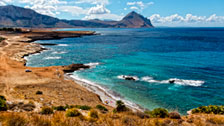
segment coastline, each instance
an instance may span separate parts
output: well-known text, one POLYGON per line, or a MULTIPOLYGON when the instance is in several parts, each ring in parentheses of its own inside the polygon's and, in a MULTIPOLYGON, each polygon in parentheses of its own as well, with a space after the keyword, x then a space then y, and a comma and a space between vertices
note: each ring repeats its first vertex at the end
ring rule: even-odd
MULTIPOLYGON (((47 48, 43 47, 43 45, 36 43, 31 43, 37 40, 47 40, 54 39, 55 35, 52 35, 52 31, 48 31, 44 30, 44 32, 40 31, 29 34, 25 33, 26 34, 20 33, 22 34, 10 34, 10 36, 9 37, 7 33, 3 33, 1 36, 7 39, 3 42, 8 46, 2 48, 5 48, 12 45, 17 45, 22 44, 20 47, 24 48, 24 46, 26 47, 23 51, 14 49, 16 50, 11 54, 10 55, 6 54, 4 55, 9 56, 9 57, 12 61, 13 62, 19 62, 20 67, 22 67, 26 70, 28 69, 32 71, 32 72, 36 71, 33 69, 37 69, 40 71, 45 72, 46 68, 47 70, 51 69, 51 73, 53 70, 54 72, 50 74, 54 74, 51 78, 47 77, 49 79, 52 81, 51 79, 59 78, 64 83, 65 80, 65 87, 67 82, 74 84, 74 86, 78 86, 82 90, 87 90, 91 96, 96 98, 90 98, 92 100, 87 100, 87 102, 77 102, 80 104, 85 104, 90 105, 94 104, 93 107, 97 104, 103 104, 110 108, 110 109, 116 107, 116 101, 119 100, 123 100, 127 106, 131 109, 135 111, 141 111, 145 110, 138 105, 132 102, 123 99, 119 97, 115 97, 117 96, 112 94, 114 93, 109 93, 109 90, 106 89, 97 84, 93 84, 87 83, 81 80, 82 79, 75 78, 63 72, 63 66, 40 67, 40 68, 27 67, 26 64, 27 60, 26 57, 32 55, 36 55, 34 54, 40 53, 45 50, 47 50, 47 48), (94 103, 89 103, 89 101, 91 101, 94 103), (51 35, 49 36, 45 37, 47 36, 45 35, 51 35), (43 38, 43 34, 45 34, 44 36, 43 38), (13 43, 9 42, 13 41, 13 43)), ((32 85, 35 85, 33 84, 22 84, 18 85, 16 84, 15 86, 11 88, 11 87, 4 92, 0 92, 0 94, 6 95, 9 100, 10 98, 10 101, 27 101, 31 99, 38 104, 41 103, 44 105, 53 105, 70 104, 75 102, 71 101, 65 101, 61 103, 60 104, 60 99, 56 99, 52 100, 51 99, 50 97, 46 98, 49 99, 47 103, 42 100, 44 99, 39 97, 35 99, 32 95, 31 98, 30 98, 26 96, 32 94, 28 91, 24 91, 24 88, 28 88, 32 85), (21 87, 22 91, 21 90, 22 95, 24 95, 22 99, 17 96, 11 96, 6 93, 11 92, 7 90, 13 90, 12 89, 12 88, 16 88, 16 90, 20 90, 21 87), (59 101, 56 104, 55 101, 59 101), (28 92, 27 94, 23 92, 28 92)), ((72 37, 81 37, 69 33, 67 37, 66 35, 61 36, 61 38, 72 37)), ((95 35, 95 32, 87 32, 86 35, 95 35)), ((56 35, 56 39, 59 39, 58 36, 65 32, 60 32, 56 35)), ((44 77, 41 78, 43 79, 37 78, 38 79, 43 82, 40 83, 45 83, 47 82, 43 80, 44 77)), ((81 31, 82 36, 85 35, 85 31, 81 31)), ((48 79, 47 83, 53 84, 48 79)), ((59 92, 58 94, 61 96, 64 94, 59 92)), ((77 33, 76 31, 72 31, 72 33, 77 33)), ((50 90, 54 90, 51 86, 50 90)), ((80 95, 84 95, 87 93, 84 93, 80 95)), ((38 85, 38 88, 40 88, 40 85, 38 85)), ((82 98, 81 97, 81 101, 84 99, 82 98)), ((20 77, 24 75, 19 75, 20 77)), ((89 97, 87 96, 82 96, 85 97, 89 97)), ((36 83, 34 82, 32 81, 32 83, 36 83)), ((51 92, 53 91, 49 91, 49 93, 51 92)), ((7 82, 6 85, 8 85, 7 82)), ((46 92, 48 91, 47 89, 46 92)))
POLYGON ((133 102, 126 100, 118 95, 117 97, 116 94, 116 93, 108 89, 107 88, 95 83, 91 82, 88 80, 80 78, 72 74, 64 74, 65 78, 72 80, 76 83, 84 87, 90 91, 100 96, 100 97, 102 101, 105 105, 108 105, 114 108, 116 107, 116 101, 121 100, 125 103, 127 107, 134 111, 139 111, 144 112, 145 109, 143 108, 139 105, 133 102))
MULTIPOLYGON (((39 110, 42 106, 63 105, 88 105, 94 107, 99 104, 103 104, 100 99, 99 96, 89 91, 83 87, 77 84, 71 80, 65 80, 63 70, 66 69, 62 66, 38 67, 26 67, 26 59, 25 57, 33 54, 40 53, 46 49, 39 44, 35 43, 31 43, 32 39, 29 37, 34 37, 38 36, 41 40, 44 39, 42 35, 50 35, 53 39, 55 34, 50 31, 45 31, 45 34, 33 32, 27 33, 16 33, 0 32, 1 37, 6 39, 0 43, 0 57, 1 61, 0 66, 0 95, 6 96, 9 102, 31 102, 35 103, 39 110), (42 91, 44 93, 41 95, 37 95, 34 93, 38 91, 42 91), (26 72, 28 70, 31 72, 26 72)), ((60 32, 56 34, 64 37, 61 38, 71 37, 75 37, 77 33, 60 32)), ((94 32, 87 32, 86 35, 94 35, 94 32)), ((82 36, 84 36, 86 32, 81 32, 82 36)), ((112 109, 113 107, 107 106, 108 109, 112 109)))

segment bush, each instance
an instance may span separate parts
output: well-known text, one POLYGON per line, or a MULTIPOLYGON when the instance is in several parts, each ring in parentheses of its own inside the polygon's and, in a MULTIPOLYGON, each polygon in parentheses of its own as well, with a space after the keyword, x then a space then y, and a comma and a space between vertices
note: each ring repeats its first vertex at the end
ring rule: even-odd
POLYGON ((42 108, 40 113, 43 114, 47 114, 48 115, 49 114, 53 114, 53 109, 49 107, 44 107, 42 108))
POLYGON ((6 39, 4 39, 4 38, 0 37, 0 42, 6 39))
POLYGON ((75 108, 71 108, 73 109, 68 109, 66 112, 66 116, 69 117, 76 117, 81 115, 81 113, 75 108))
POLYGON ((162 108, 157 108, 155 109, 152 111, 147 113, 149 113, 151 117, 159 118, 163 118, 168 117, 168 111, 166 109, 162 108))
POLYGON ((66 109, 66 107, 64 106, 57 106, 52 108, 55 110, 58 111, 65 111, 66 109))
POLYGON ((191 114, 199 113, 214 114, 222 114, 223 116, 224 112, 224 106, 210 105, 208 106, 203 106, 196 108, 191 111, 193 113, 191 114))
POLYGON ((181 117, 179 113, 177 112, 173 112, 169 113, 169 118, 174 119, 181 119, 181 117))
POLYGON ((7 111, 8 107, 6 103, 6 100, 2 99, 0 99, 0 111, 7 111))
POLYGON ((90 110, 92 108, 90 106, 82 105, 84 106, 78 105, 77 105, 74 107, 82 110, 90 110))
POLYGON ((6 100, 6 98, 4 96, 0 95, 0 99, 4 100, 5 102, 6 100))
POLYGON ((98 117, 98 112, 96 110, 92 110, 87 114, 91 117, 94 118, 98 118, 99 116, 98 117))
POLYGON ((42 95, 44 93, 42 91, 38 91, 37 90, 36 95, 42 95))
POLYGON ((117 108, 116 106, 116 110, 113 111, 120 112, 127 111, 128 110, 124 103, 120 100, 116 102, 117 108))
POLYGON ((107 111, 109 110, 105 107, 101 105, 98 105, 95 107, 101 111, 107 111))

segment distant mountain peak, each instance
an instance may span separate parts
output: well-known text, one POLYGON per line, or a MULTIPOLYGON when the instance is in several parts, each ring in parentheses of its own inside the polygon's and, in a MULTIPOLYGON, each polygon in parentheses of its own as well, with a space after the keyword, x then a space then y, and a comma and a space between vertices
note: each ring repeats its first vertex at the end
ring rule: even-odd
POLYGON ((83 27, 105 28, 114 28, 112 27, 119 28, 143 28, 141 27, 149 28, 153 27, 150 20, 137 13, 134 11, 131 12, 120 21, 106 20, 92 19, 94 20, 63 20, 49 16, 38 13, 34 10, 16 6, 12 5, 8 5, 6 6, 0 6, 0 27, 26 27, 47 28, 54 28, 83 27))
POLYGON ((119 27, 127 27, 134 28, 149 27, 153 27, 153 25, 152 25, 150 20, 146 18, 134 11, 133 11, 129 13, 121 20, 119 25, 121 26, 119 27))

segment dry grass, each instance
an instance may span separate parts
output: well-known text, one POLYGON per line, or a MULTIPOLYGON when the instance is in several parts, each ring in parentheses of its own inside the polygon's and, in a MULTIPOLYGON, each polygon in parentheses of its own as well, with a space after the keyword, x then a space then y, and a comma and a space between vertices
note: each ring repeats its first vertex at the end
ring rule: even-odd
POLYGON ((97 119, 92 120, 87 117, 79 118, 81 117, 67 117, 65 116, 65 112, 56 112, 55 114, 49 115, 42 115, 35 113, 21 113, 5 112, 1 112, 0 115, 0 122, 2 122, 3 126, 211 126, 224 125, 224 116, 220 115, 211 115, 201 114, 191 115, 184 117, 181 119, 159 118, 141 118, 139 117, 135 114, 129 112, 119 113, 114 113, 110 112, 106 114, 99 114, 99 118, 97 119))

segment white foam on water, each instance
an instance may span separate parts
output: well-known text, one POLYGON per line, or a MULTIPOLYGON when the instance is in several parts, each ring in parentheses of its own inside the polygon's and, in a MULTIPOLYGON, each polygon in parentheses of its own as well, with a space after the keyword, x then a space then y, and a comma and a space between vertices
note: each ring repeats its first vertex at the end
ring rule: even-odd
POLYGON ((43 59, 49 60, 52 59, 61 59, 61 57, 47 57, 43 59))
POLYGON ((90 66, 90 68, 94 68, 99 65, 101 64, 97 62, 95 63, 88 63, 83 65, 90 66))
POLYGON ((141 81, 143 81, 151 83, 155 83, 168 84, 172 84, 172 83, 169 82, 173 81, 173 84, 174 84, 186 86, 194 86, 196 87, 201 86, 206 82, 199 80, 187 80, 175 78, 171 78, 167 80, 156 80, 152 77, 148 76, 144 77, 143 78, 142 76, 141 81))
POLYGON ((58 44, 58 46, 68 46, 68 44, 58 44))
POLYGON ((56 52, 52 52, 52 54, 64 54, 68 52, 60 51, 54 51, 56 52))

